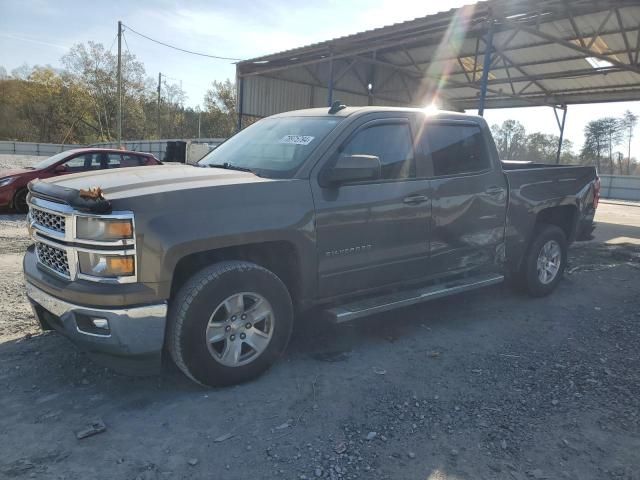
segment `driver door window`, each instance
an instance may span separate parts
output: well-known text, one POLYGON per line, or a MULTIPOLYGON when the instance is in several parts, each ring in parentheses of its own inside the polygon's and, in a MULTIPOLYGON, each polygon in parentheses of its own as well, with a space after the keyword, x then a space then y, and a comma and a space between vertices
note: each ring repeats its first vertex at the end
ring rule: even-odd
POLYGON ((370 126, 356 133, 343 148, 341 153, 348 155, 374 155, 380 159, 382 169, 381 180, 401 180, 415 177, 415 166, 411 136, 409 126, 405 123, 393 123, 370 126))

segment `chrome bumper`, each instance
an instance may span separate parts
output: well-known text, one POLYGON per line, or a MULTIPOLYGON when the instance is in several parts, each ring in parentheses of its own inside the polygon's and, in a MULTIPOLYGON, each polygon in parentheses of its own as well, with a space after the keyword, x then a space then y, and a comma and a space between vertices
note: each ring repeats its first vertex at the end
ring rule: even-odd
MULTIPOLYGON (((25 281, 27 295, 32 305, 35 314, 43 328, 56 330, 69 338, 75 343, 91 352, 114 357, 146 358, 158 363, 158 368, 164 341, 167 307, 165 303, 117 309, 96 308, 73 304, 53 296, 25 281)), ((126 364, 123 368, 113 365, 118 369, 127 370, 126 364)))

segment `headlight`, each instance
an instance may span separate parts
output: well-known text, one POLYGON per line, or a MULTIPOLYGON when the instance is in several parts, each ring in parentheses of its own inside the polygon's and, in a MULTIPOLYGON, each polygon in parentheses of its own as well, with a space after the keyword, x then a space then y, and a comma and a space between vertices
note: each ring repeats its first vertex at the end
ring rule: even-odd
POLYGON ((132 276, 135 274, 135 260, 133 255, 108 255, 101 253, 78 252, 78 257, 80 273, 98 277, 110 278, 132 276))
POLYGON ((0 179, 0 187, 3 187, 8 185, 12 183, 15 179, 15 177, 7 177, 9 178, 0 179))
POLYGON ((106 219, 87 217, 77 217, 76 234, 77 238, 86 240, 107 241, 113 241, 133 238, 133 226, 130 219, 106 219))

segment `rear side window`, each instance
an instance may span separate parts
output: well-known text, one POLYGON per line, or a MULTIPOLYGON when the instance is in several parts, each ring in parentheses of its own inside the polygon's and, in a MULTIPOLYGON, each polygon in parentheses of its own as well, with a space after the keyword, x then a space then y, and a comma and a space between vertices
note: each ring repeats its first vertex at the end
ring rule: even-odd
POLYGON ((426 124, 420 139, 420 145, 422 152, 433 162, 434 176, 443 176, 461 174, 476 173, 488 169, 490 165, 483 137, 479 127, 467 125, 426 124))
POLYGON ((109 154, 103 153, 98 155, 100 166, 101 169, 114 168, 119 168, 121 165, 121 158, 120 154, 109 153, 109 154))
POLYGON ((140 166, 145 164, 146 158, 138 155, 126 154, 122 155, 121 167, 125 168, 130 167, 140 166))
POLYGON ((386 124, 376 125, 361 130, 354 135, 342 149, 342 153, 348 155, 373 155, 379 157, 382 165, 382 179, 405 179, 415 177, 415 172, 411 134, 408 125, 403 123, 386 124))

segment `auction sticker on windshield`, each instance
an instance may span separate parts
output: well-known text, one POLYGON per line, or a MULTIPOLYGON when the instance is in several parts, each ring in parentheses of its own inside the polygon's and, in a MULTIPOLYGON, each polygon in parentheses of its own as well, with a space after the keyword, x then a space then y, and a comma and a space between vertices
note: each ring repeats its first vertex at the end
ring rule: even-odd
POLYGON ((311 136, 297 135, 286 135, 280 139, 278 143, 283 144, 304 145, 308 145, 315 137, 311 136))

